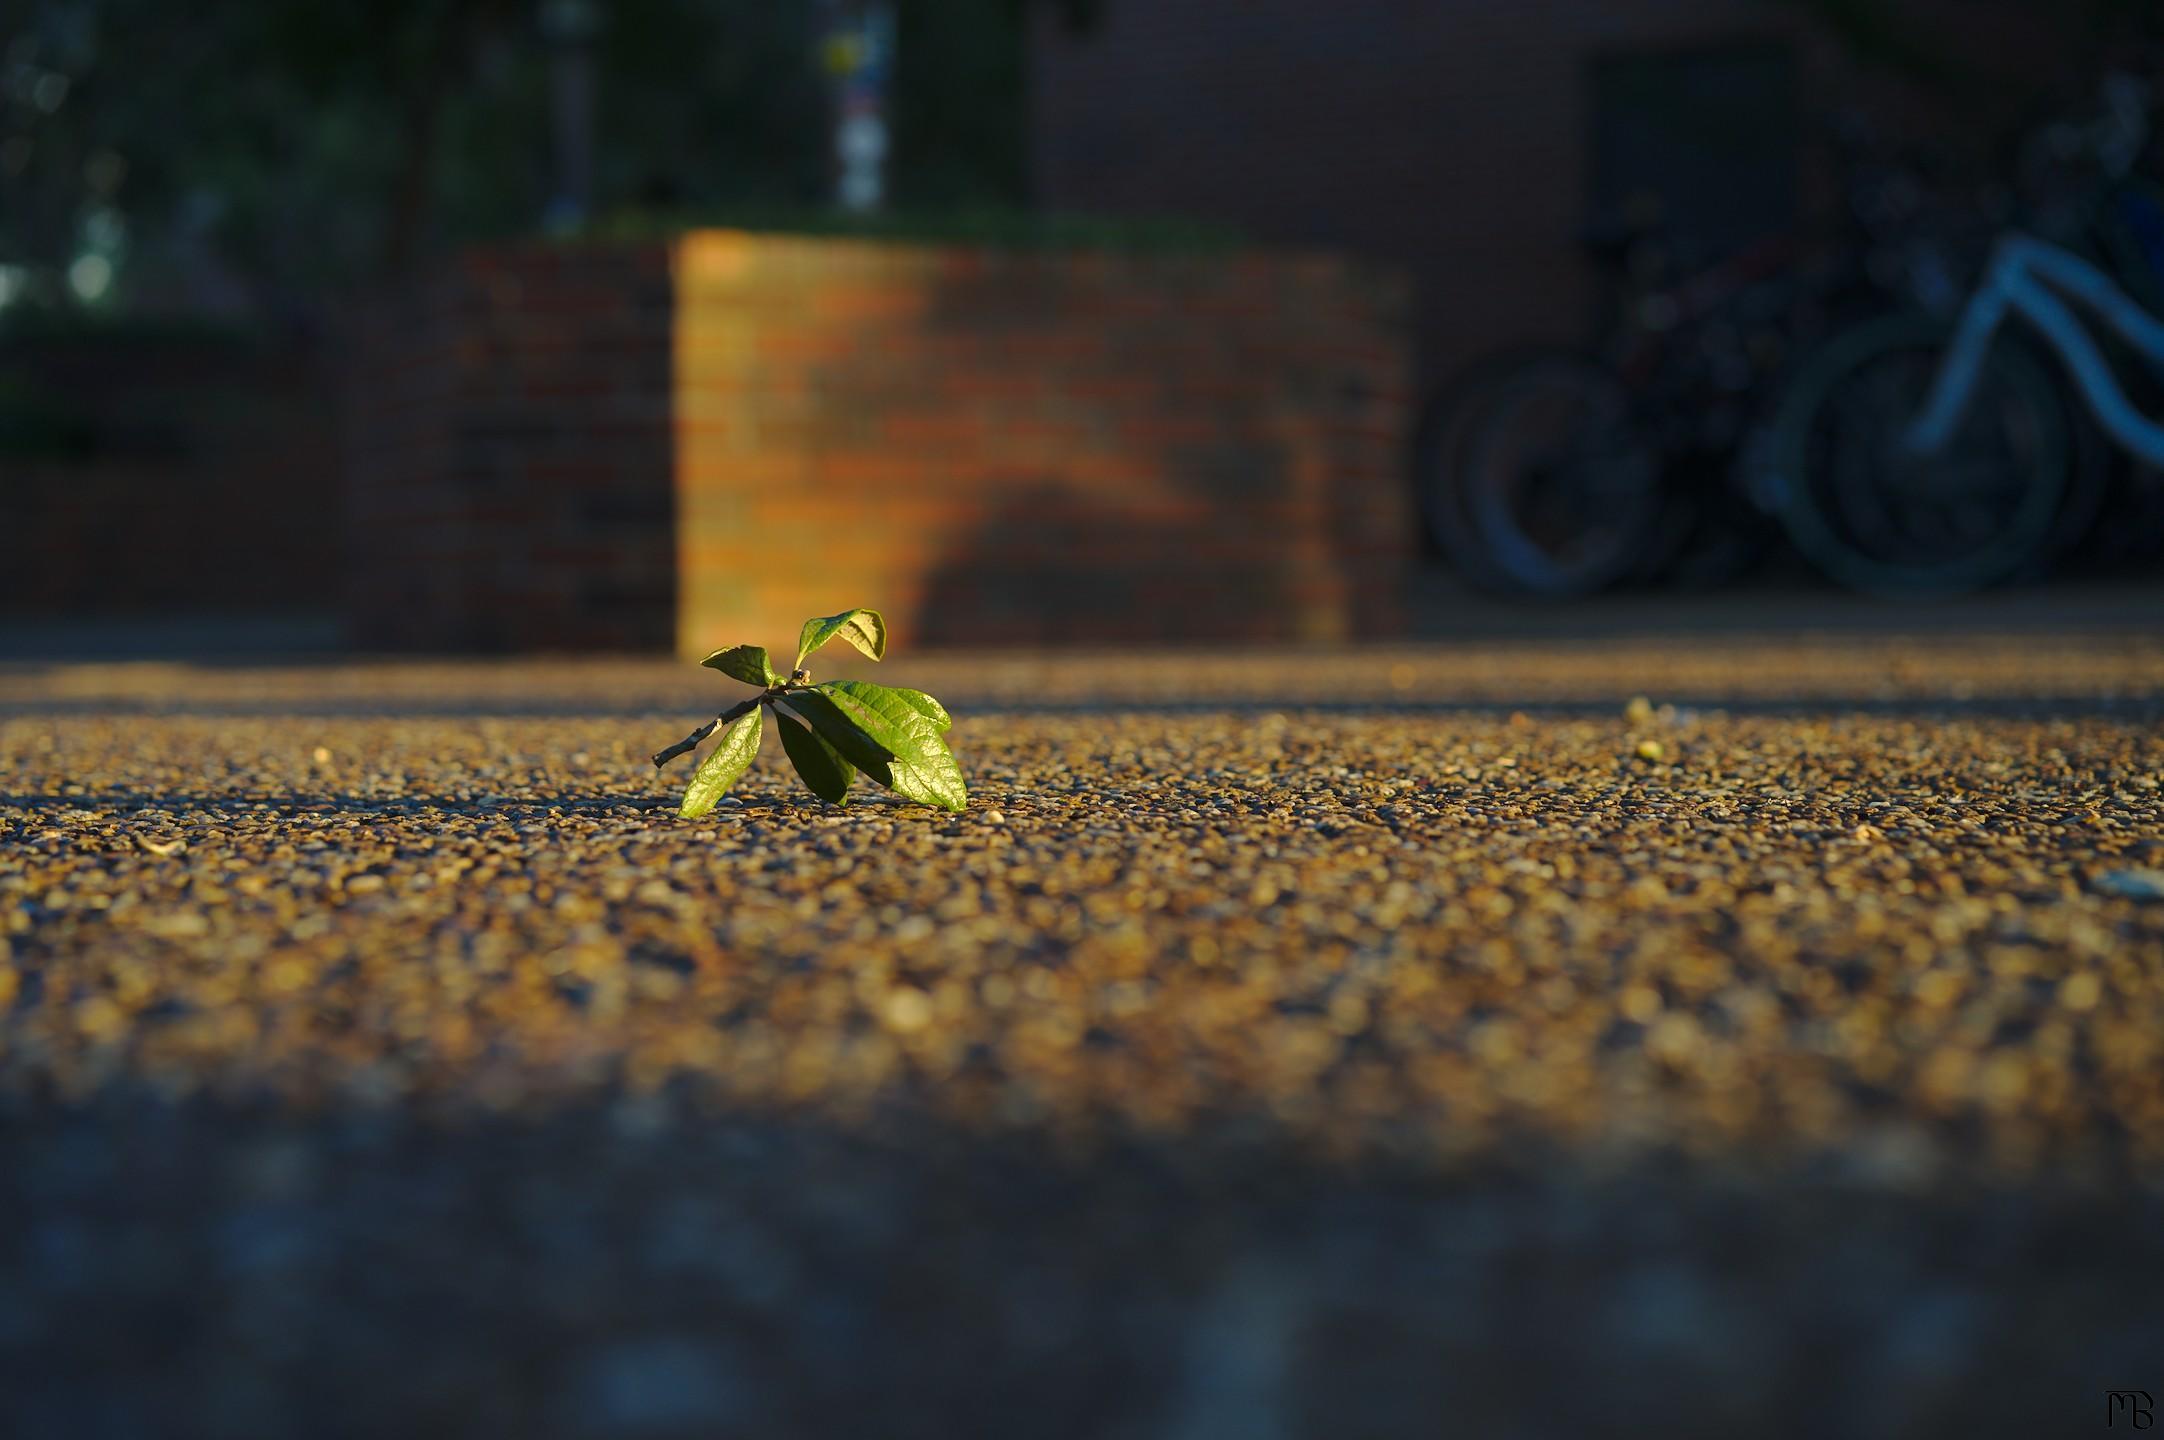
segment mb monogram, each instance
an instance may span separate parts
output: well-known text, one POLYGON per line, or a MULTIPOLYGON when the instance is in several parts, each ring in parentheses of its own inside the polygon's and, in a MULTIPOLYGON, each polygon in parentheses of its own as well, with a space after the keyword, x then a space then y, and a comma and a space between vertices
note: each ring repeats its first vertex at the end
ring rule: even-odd
POLYGON ((2106 1392, 2106 1428, 2119 1428, 2123 1420, 2128 1428, 2135 1430, 2148 1430, 2155 1426, 2154 1407, 2150 1393, 2144 1390, 2111 1390, 2106 1392))

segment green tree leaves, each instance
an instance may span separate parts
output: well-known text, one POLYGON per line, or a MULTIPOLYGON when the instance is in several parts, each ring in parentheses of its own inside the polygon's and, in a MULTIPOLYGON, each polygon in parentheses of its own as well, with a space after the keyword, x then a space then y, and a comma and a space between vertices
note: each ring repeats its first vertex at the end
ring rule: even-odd
POLYGON ((800 668, 808 656, 837 635, 874 661, 883 659, 886 642, 886 627, 882 616, 876 611, 860 608, 825 617, 819 617, 806 621, 801 632, 799 650, 795 664, 800 668))
POLYGON ((798 775, 812 792, 830 803, 843 804, 857 770, 828 743, 804 723, 786 718, 778 718, 777 726, 785 749, 798 775))
POLYGON ((968 794, 960 770, 932 721, 889 689, 857 680, 823 685, 791 697, 790 702, 836 750, 874 780, 906 798, 955 811, 965 808, 968 794))
POLYGON ((701 764, 686 790, 680 809, 681 818, 696 819, 710 812, 721 797, 749 767, 759 747, 764 718, 764 708, 756 708, 725 730, 720 742, 701 764))
POLYGON ((957 812, 967 805, 967 784, 943 737, 953 721, 939 701, 920 691, 849 680, 813 686, 802 673, 804 658, 837 636, 875 660, 884 656, 887 628, 878 612, 859 608, 805 622, 794 672, 786 679, 775 674, 767 650, 745 644, 713 652, 701 664, 761 689, 676 744, 654 754, 656 767, 694 749, 718 726, 728 727, 687 787, 680 812, 686 819, 706 815, 749 766, 759 747, 766 708, 778 706, 782 745, 801 780, 820 798, 842 805, 858 771, 907 799, 957 812))
POLYGON ((762 688, 780 684, 782 678, 773 672, 766 648, 758 646, 740 645, 714 652, 701 662, 702 666, 715 669, 731 677, 762 688))
POLYGON ((892 686, 887 692, 916 710, 932 723, 937 731, 944 732, 951 727, 952 719, 938 700, 920 691, 892 686))

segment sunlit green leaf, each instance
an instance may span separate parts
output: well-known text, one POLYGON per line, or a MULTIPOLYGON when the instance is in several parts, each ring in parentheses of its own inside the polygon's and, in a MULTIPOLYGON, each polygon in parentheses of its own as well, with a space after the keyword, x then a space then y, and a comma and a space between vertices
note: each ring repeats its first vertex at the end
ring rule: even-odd
POLYGON ((936 699, 921 691, 898 687, 888 687, 888 692, 916 710, 933 724, 937 731, 944 732, 952 726, 951 716, 936 699))
POLYGON ((912 800, 957 811, 965 807, 968 795, 959 768, 932 723, 909 704, 894 697, 886 688, 850 680, 791 694, 790 702, 841 754, 877 782, 912 800))
POLYGON ((759 748, 764 712, 762 705, 727 728, 720 741, 702 763, 688 785, 680 809, 682 818, 694 819, 707 814, 750 765, 759 748))
POLYGON ((714 652, 701 662, 703 666, 715 669, 731 677, 756 686, 765 687, 780 683, 781 678, 773 672, 766 648, 758 646, 741 645, 714 652))
POLYGON ((845 803, 846 794, 855 775, 855 769, 831 744, 804 724, 778 715, 777 725, 784 747, 798 774, 808 788, 821 798, 835 804, 845 803))
POLYGON ((800 635, 800 645, 796 665, 801 668, 806 657, 837 636, 874 660, 882 659, 886 644, 886 626, 878 611, 858 608, 835 615, 807 620, 800 635))

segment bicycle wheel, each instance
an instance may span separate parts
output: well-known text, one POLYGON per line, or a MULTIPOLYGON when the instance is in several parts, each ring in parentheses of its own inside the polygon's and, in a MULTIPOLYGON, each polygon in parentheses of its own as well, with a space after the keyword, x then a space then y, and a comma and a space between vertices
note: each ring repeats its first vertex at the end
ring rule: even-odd
POLYGON ((1505 591, 1515 588, 1497 569, 1476 529, 1462 483, 1468 436, 1476 431, 1494 402, 1494 391, 1522 367, 1549 352, 1516 354, 1487 362, 1457 380, 1425 410, 1416 440, 1414 456, 1415 484, 1427 535, 1458 577, 1473 588, 1485 591, 1505 591))
POLYGON ((1975 395, 1951 441, 1936 454, 1916 456, 1905 447, 1905 432, 1927 396, 1949 336, 1947 324, 1929 317, 1895 316, 1836 337, 1807 365, 1780 407, 1769 448, 1768 491, 1776 512, 1800 552, 1829 576, 1855 589, 1907 593, 1953 593, 1999 582, 2021 570, 2049 546, 2068 486, 2071 417, 2049 371, 2004 336, 1986 357, 1975 395))
POLYGON ((1660 463, 1635 427, 1623 386, 1602 367, 1578 356, 1555 354, 1533 358, 1471 394, 1472 411, 1460 419, 1456 463, 1430 481, 1431 504, 1448 507, 1449 527, 1438 525, 1438 538, 1477 553, 1477 564, 1514 590, 1553 598, 1588 593, 1610 584, 1630 571, 1660 513, 1663 491, 1660 463))

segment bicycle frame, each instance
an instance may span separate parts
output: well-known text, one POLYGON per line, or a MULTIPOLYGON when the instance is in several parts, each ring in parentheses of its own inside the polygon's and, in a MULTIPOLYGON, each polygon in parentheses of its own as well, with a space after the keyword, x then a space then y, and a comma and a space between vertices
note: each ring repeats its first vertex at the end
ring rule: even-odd
POLYGON ((2056 291, 2098 315, 2107 326, 2152 363, 2164 367, 2164 327, 2101 270, 2068 251, 2025 235, 2011 234, 2000 241, 1984 280, 1967 304, 1926 401, 1904 438, 1912 453, 1930 454, 1947 445, 1971 402, 1988 348, 2009 314, 2019 315, 2035 327, 2064 362, 2082 399, 2108 434, 2133 455, 2152 466, 2164 466, 2164 428, 2135 409, 2074 307, 2056 291))

